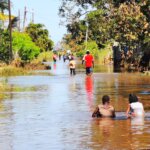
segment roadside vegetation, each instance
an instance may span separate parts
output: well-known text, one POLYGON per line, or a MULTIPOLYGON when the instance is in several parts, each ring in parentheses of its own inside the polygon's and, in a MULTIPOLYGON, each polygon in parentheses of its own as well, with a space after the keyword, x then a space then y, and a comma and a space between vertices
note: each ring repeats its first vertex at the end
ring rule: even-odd
POLYGON ((117 56, 112 57, 116 57, 120 67, 135 68, 141 67, 146 70, 150 69, 149 68, 150 54, 150 32, 149 34, 150 26, 150 13, 148 13, 150 10, 150 1, 148 0, 139 1, 117 0, 87 0, 89 1, 81 0, 76 0, 72 1, 68 0, 62 0, 62 4, 59 10, 59 13, 67 28, 68 34, 64 35, 63 42, 64 49, 69 49, 74 52, 76 52, 78 56, 82 57, 86 50, 90 50, 96 57, 101 56, 97 59, 104 60, 112 60, 112 58, 109 58, 110 52, 115 44, 113 43, 117 43, 117 56))
MULTIPOLYGON (((150 69, 150 32, 149 34, 150 26, 150 16, 149 12, 150 0, 145 0, 141 1, 115 0, 110 1, 108 0, 87 0, 89 1, 81 0, 76 0, 72 1, 68 0, 63 0, 59 10, 59 14, 62 19, 62 23, 66 26, 68 32, 64 36, 61 42, 61 50, 65 51, 69 50, 78 57, 82 58, 86 51, 89 50, 94 56, 96 61, 102 64, 112 64, 113 60, 117 57, 119 67, 138 70, 142 71, 146 71, 150 69), (116 51, 117 51, 117 56, 114 55, 114 43, 118 43, 116 51)), ((5 71, 4 66, 8 69, 8 67, 11 71, 11 67, 16 67, 17 72, 20 72, 17 70, 19 67, 22 74, 22 69, 27 70, 45 69, 49 67, 45 65, 41 62, 52 60, 52 52, 54 44, 52 40, 48 31, 43 24, 39 23, 36 24, 32 22, 24 28, 20 29, 18 26, 19 17, 11 15, 11 24, 6 24, 9 18, 8 13, 8 0, 0 0, 0 64, 2 72, 1 75, 5 71), (10 37, 10 29, 12 29, 12 40, 10 37), (10 41, 12 41, 12 48, 11 50, 10 41)))
POLYGON ((8 1, 6 0, 0 0, 0 76, 7 75, 23 74, 25 73, 29 70, 40 69, 44 69, 49 68, 43 64, 42 63, 42 62, 47 60, 51 60, 52 58, 53 41, 49 38, 49 33, 48 31, 43 24, 37 23, 39 24, 35 24, 31 22, 28 26, 21 30, 18 26, 18 21, 19 21, 18 17, 12 15, 11 18, 11 27, 9 23, 7 26, 6 21, 7 23, 9 18, 8 13, 8 1), (11 50, 10 43, 10 28, 12 28, 12 51, 9 50, 11 50))

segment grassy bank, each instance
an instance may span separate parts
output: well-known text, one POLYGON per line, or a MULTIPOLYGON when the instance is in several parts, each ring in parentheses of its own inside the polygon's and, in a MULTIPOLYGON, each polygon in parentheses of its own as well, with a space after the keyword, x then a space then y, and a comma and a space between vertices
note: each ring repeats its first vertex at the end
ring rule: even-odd
POLYGON ((23 75, 27 74, 27 70, 26 70, 22 68, 18 68, 11 66, 3 66, 5 67, 0 67, 0 76, 12 76, 19 75, 23 75))
POLYGON ((36 63, 36 65, 34 64, 30 64, 28 65, 24 68, 19 68, 12 66, 10 66, 0 67, 0 77, 5 76, 13 76, 28 75, 53 75, 49 72, 42 72, 39 70, 49 70, 49 68, 46 68, 48 67, 42 64, 38 64, 40 65, 38 67, 36 63), (39 71, 36 71, 37 70, 39 71))
POLYGON ((53 53, 54 52, 50 51, 48 52, 44 52, 39 55, 37 59, 33 60, 39 62, 48 61, 52 61, 53 53))
POLYGON ((112 51, 110 45, 107 46, 103 49, 99 50, 96 60, 96 62, 98 62, 100 64, 105 64, 103 63, 108 64, 110 63, 110 58, 112 58, 112 51))
POLYGON ((52 57, 53 53, 51 52, 44 52, 40 54, 37 58, 33 60, 29 63, 24 63, 24 65, 22 66, 20 61, 16 63, 12 63, 12 65, 1 65, 0 70, 0 76, 9 76, 22 75, 33 74, 33 71, 31 74, 31 71, 36 70, 43 70, 50 69, 49 67, 51 66, 47 66, 42 63, 44 61, 52 61, 52 57))

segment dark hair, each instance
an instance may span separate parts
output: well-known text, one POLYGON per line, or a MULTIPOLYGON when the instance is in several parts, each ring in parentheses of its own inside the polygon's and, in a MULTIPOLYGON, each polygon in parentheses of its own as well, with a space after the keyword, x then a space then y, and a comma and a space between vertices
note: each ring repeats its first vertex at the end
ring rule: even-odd
POLYGON ((104 95, 102 98, 102 102, 103 104, 108 103, 109 103, 110 99, 111 98, 107 95, 104 95))
POLYGON ((129 94, 129 103, 139 102, 138 101, 138 100, 137 96, 133 94, 129 94))
POLYGON ((89 50, 88 52, 87 50, 86 54, 90 54, 89 50))
POLYGON ((74 58, 72 56, 70 60, 74 60, 74 58))

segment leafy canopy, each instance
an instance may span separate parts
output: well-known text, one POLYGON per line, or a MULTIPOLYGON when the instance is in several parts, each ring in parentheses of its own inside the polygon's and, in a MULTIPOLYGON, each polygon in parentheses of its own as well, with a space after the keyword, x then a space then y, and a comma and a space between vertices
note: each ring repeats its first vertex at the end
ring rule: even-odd
POLYGON ((13 32, 13 41, 12 43, 13 47, 13 51, 18 53, 22 60, 27 61, 29 61, 33 59, 38 56, 40 52, 40 48, 37 46, 35 44, 29 36, 28 34, 24 33, 17 32, 13 32))
POLYGON ((52 50, 53 46, 53 42, 49 37, 49 33, 47 29, 45 29, 43 24, 35 24, 31 23, 31 25, 30 23, 26 29, 27 34, 28 33, 31 38, 33 42, 35 42, 36 45, 40 48, 41 52, 48 51, 52 50))
POLYGON ((133 1, 129 0, 76 0, 72 1, 68 0, 62 0, 62 4, 59 11, 61 17, 65 18, 68 23, 66 26, 68 30, 70 37, 69 41, 74 41, 75 44, 80 44, 84 43, 87 29, 88 28, 88 41, 95 41, 99 47, 99 48, 103 47, 106 43, 111 42, 115 40, 120 42, 121 45, 125 45, 131 48, 136 47, 142 47, 142 50, 145 46, 148 48, 150 36, 149 32, 150 30, 150 23, 149 25, 150 19, 150 0, 141 0, 143 1, 137 0, 133 1), (72 19, 68 18, 69 15, 72 19), (88 27, 87 26, 88 23, 88 27))

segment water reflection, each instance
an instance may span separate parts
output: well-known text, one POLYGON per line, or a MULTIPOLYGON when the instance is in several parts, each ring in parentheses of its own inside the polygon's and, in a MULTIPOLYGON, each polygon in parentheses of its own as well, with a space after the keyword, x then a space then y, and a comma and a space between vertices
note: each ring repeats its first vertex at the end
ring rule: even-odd
POLYGON ((144 119, 146 118, 142 117, 134 117, 136 118, 132 118, 131 121, 131 128, 135 135, 136 134, 143 134, 144 124, 144 119))
POLYGON ((96 150, 100 149, 104 150, 115 149, 121 149, 119 148, 124 147, 126 150, 127 146, 129 149, 130 145, 129 143, 130 141, 130 128, 128 128, 130 124, 130 122, 125 120, 123 121, 119 120, 117 121, 110 118, 101 118, 103 119, 94 120, 92 124, 92 132, 91 130, 92 135, 92 139, 93 143, 90 147, 92 148, 90 149, 96 150))
MULTIPOLYGON (((52 72, 55 76, 45 76, 41 75, 31 76, 26 76, 8 77, 5 83, 7 86, 6 90, 1 92, 3 100, 0 100, 0 149, 5 150, 74 150, 85 150, 128 150, 149 149, 150 145, 149 141, 150 137, 150 115, 149 111, 150 101, 150 93, 142 94, 143 91, 149 91, 150 87, 150 78, 136 74, 126 74, 128 73, 121 74, 111 73, 107 74, 103 73, 95 73, 91 76, 87 76, 83 73, 78 74, 74 77, 70 77, 68 66, 67 62, 62 64, 59 60, 56 70, 53 69, 48 72, 52 72), (91 108, 99 103, 104 94, 110 95, 112 104, 115 106, 117 113, 117 118, 114 120, 108 118, 104 119, 91 119, 91 108), (131 120, 125 118, 125 112, 128 102, 128 93, 133 92, 139 96, 142 102, 147 109, 146 112, 146 118, 144 120, 131 120)), ((0 83, 6 79, 0 79, 0 83)))
POLYGON ((103 118, 99 119, 96 119, 95 122, 98 128, 100 135, 103 135, 101 136, 105 138, 105 141, 107 141, 111 134, 113 128, 115 124, 114 125, 114 120, 113 120, 110 118, 103 118))
POLYGON ((129 120, 131 119, 123 120, 114 120, 107 118, 103 118, 99 119, 94 119, 91 124, 92 124, 91 129, 92 136, 91 137, 92 144, 89 144, 90 149, 94 150, 103 149, 101 150, 113 149, 117 150, 124 149, 140 149, 142 148, 149 149, 149 139, 146 138, 150 137, 147 135, 149 134, 148 127, 150 127, 150 123, 146 124, 149 126, 145 127, 143 123, 144 120, 138 124, 138 122, 135 122, 140 120, 129 120), (145 140, 145 141, 142 140, 146 139, 145 140))
POLYGON ((53 64, 53 69, 56 70, 56 63, 53 64))
POLYGON ((92 110, 93 104, 93 85, 94 87, 93 82, 93 77, 91 76, 86 76, 85 79, 85 86, 87 98, 88 103, 90 110, 92 110))

